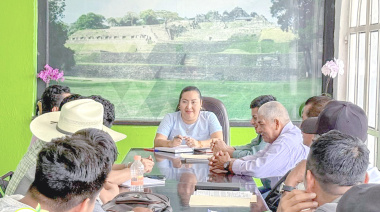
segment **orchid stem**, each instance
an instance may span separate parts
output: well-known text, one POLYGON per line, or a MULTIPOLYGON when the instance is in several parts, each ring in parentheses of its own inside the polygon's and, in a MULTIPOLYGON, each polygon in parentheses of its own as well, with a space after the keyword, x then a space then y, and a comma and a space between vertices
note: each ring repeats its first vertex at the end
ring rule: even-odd
POLYGON ((328 78, 325 89, 325 93, 328 93, 329 81, 330 83, 331 77, 328 77, 328 78))

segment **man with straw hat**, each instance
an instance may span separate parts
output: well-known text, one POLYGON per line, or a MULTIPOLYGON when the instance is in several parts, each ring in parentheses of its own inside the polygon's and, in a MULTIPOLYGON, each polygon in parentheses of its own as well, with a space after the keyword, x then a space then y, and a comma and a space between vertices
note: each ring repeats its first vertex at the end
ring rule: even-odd
MULTIPOLYGON (((77 131, 88 128, 93 128, 102 130, 108 133, 115 142, 125 139, 126 135, 115 131, 103 125, 103 114, 104 112, 102 104, 90 99, 82 99, 66 103, 60 111, 47 113, 39 116, 32 121, 29 128, 38 139, 28 150, 20 162, 6 190, 6 195, 19 194, 25 195, 34 178, 36 166, 36 157, 46 142, 50 142, 54 138, 62 137, 67 135, 71 135, 77 131)), ((125 169, 125 165, 113 165, 118 167, 117 170, 113 169, 108 177, 107 181, 117 184, 120 184, 130 178, 130 171, 125 169)), ((146 171, 149 171, 152 167, 154 163, 149 159, 145 159, 143 162, 146 167, 146 171)))

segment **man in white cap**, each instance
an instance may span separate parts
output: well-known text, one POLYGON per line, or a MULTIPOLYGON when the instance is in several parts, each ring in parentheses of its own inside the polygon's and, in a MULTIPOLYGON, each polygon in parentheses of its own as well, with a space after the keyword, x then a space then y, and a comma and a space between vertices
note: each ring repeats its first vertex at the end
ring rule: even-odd
MULTIPOLYGON (((46 142, 50 142, 52 139, 62 137, 67 135, 71 135, 77 131, 88 128, 93 128, 102 130, 108 133, 116 143, 117 142, 124 139, 126 135, 117 132, 103 125, 103 114, 104 112, 102 104, 90 99, 82 99, 67 103, 62 107, 61 111, 47 113, 39 116, 32 121, 29 128, 38 139, 28 150, 18 165, 15 172, 10 181, 5 194, 7 195, 18 194, 25 195, 34 179, 36 166, 36 157, 46 142)), ((115 165, 109 175, 107 181, 118 185, 130 179, 130 170, 124 170, 125 166, 123 165, 115 165), (118 170, 114 170, 116 166, 118 170)), ((142 161, 146 167, 146 171, 150 171, 154 163, 151 159, 146 159, 142 161)))

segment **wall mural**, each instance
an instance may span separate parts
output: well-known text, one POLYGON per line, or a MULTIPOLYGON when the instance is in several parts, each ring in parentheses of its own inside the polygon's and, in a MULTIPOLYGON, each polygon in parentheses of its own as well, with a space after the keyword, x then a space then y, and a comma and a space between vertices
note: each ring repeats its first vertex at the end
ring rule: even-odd
POLYGON ((323 1, 302 0, 291 6, 288 0, 261 1, 257 0, 227 0, 223 1, 211 0, 169 0, 165 1, 153 0, 126 1, 122 0, 105 1, 101 0, 50 0, 49 5, 49 64, 65 71, 66 83, 73 91, 83 95, 99 94, 109 99, 115 104, 118 119, 160 120, 167 112, 174 111, 180 90, 187 85, 197 85, 205 96, 212 96, 220 99, 225 103, 231 120, 246 120, 250 118, 249 105, 252 99, 262 94, 271 94, 277 97, 288 109, 293 119, 298 119, 298 106, 309 97, 320 93, 320 68, 322 52, 323 1))

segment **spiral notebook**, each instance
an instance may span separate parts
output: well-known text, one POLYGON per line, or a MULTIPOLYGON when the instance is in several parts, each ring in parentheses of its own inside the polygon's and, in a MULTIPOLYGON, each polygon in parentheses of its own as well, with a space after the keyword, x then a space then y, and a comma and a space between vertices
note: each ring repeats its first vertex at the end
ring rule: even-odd
POLYGON ((155 147, 155 151, 169 152, 177 154, 178 153, 186 153, 195 151, 191 148, 186 145, 179 145, 181 146, 173 147, 155 147))

